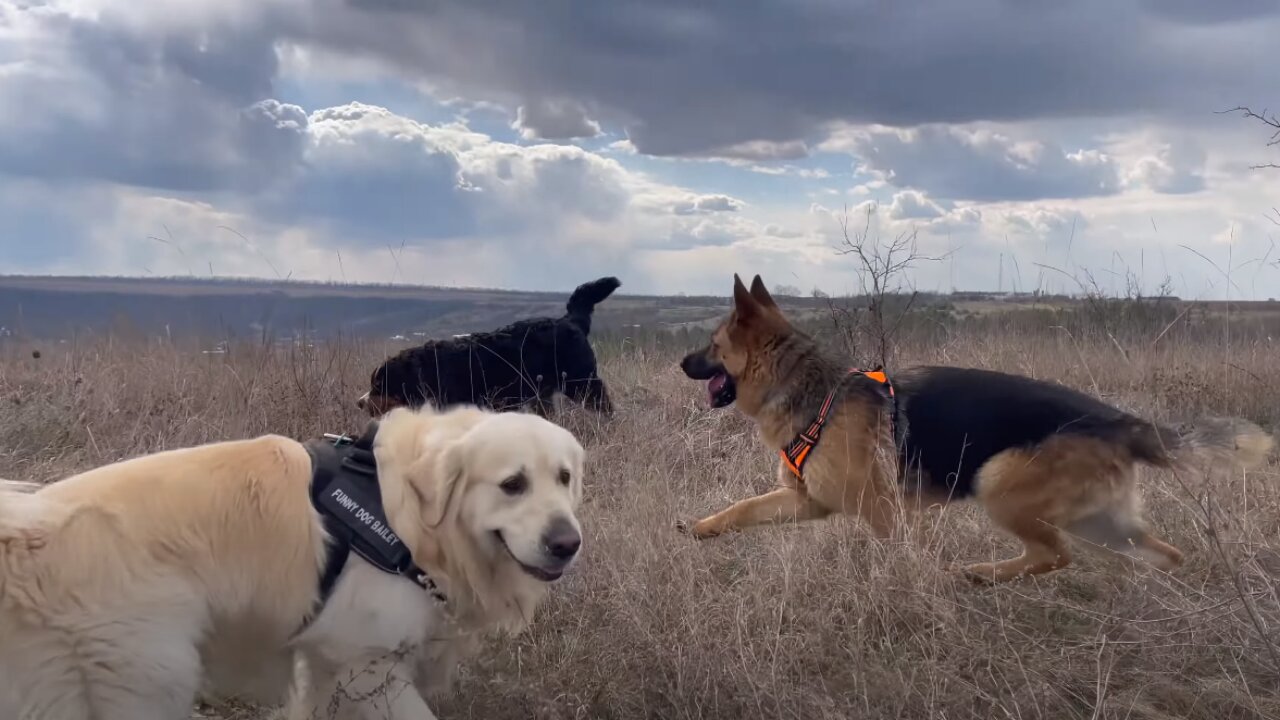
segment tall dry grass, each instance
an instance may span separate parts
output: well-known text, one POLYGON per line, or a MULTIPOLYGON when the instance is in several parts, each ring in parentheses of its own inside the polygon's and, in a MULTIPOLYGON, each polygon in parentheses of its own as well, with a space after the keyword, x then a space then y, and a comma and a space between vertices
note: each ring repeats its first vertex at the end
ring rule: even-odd
MULTIPOLYGON (((611 422, 577 410, 559 416, 588 446, 591 471, 582 515, 587 539, 583 561, 555 590, 531 629, 513 640, 493 644, 466 666, 452 692, 433 701, 442 718, 1169 718, 1280 718, 1280 479, 1276 465, 1214 482, 1144 471, 1143 484, 1153 526, 1187 552, 1187 565, 1168 575, 1083 552, 1077 565, 1054 575, 994 588, 971 587, 944 569, 948 564, 1008 556, 1018 551, 970 506, 953 505, 906 542, 877 543, 851 519, 758 530, 698 543, 674 531, 676 520, 696 517, 769 487, 774 456, 735 411, 708 411, 701 387, 682 377, 674 364, 683 348, 655 341, 601 340, 604 373, 620 408, 611 422)), ((43 347, 9 344, 0 358, 0 476, 50 481, 85 468, 150 451, 271 431, 305 439, 320 432, 356 430, 364 422, 353 403, 384 348, 347 341, 294 349, 239 344, 226 355, 204 355, 194 348, 101 339, 43 347)), ((1264 335, 1138 338, 1047 328, 1033 334, 1008 323, 991 323, 984 330, 908 337, 895 349, 897 365, 938 362, 1003 369, 1048 378, 1103 396, 1122 407, 1167 421, 1215 412, 1242 415, 1274 427, 1280 419, 1280 357, 1264 335)), ((243 709, 222 709, 223 717, 253 717, 243 709)))

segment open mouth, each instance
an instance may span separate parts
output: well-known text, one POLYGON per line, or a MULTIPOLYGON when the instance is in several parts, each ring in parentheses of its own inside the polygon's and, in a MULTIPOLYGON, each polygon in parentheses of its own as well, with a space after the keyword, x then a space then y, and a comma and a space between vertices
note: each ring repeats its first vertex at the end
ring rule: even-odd
POLYGON ((561 566, 554 569, 543 568, 526 564, 519 559, 511 550, 507 544, 500 530, 493 530, 494 535, 498 541, 510 556, 524 572, 537 579, 543 582, 553 582, 559 579, 563 574, 566 566, 561 566))
POLYGON ((732 404, 736 398, 736 384, 731 376, 723 370, 719 370, 708 379, 707 386, 708 397, 711 407, 720 408, 732 404))

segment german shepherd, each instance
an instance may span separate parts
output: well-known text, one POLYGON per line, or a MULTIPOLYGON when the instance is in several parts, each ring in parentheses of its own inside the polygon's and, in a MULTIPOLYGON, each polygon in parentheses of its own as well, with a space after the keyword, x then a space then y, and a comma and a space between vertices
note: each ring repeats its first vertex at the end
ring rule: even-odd
POLYGON ((884 373, 853 371, 821 351, 815 341, 789 323, 757 274, 749 290, 735 274, 732 312, 712 334, 709 346, 686 355, 680 366, 689 378, 707 381, 710 404, 718 408, 734 404, 755 421, 764 443, 779 450, 778 489, 739 502, 692 525, 692 535, 701 539, 758 524, 815 519, 838 513, 861 516, 878 537, 889 536, 910 501, 929 505, 976 497, 996 524, 1024 543, 1021 557, 963 567, 973 581, 999 582, 1060 569, 1071 563, 1064 532, 1168 571, 1182 562, 1182 552, 1145 530, 1135 480, 1137 463, 1170 469, 1189 468, 1193 462, 1235 463, 1248 468, 1266 460, 1274 439, 1253 423, 1232 418, 1207 418, 1179 431, 1130 415, 1079 392, 1051 383, 987 370, 933 366, 916 367, 890 377, 884 373))

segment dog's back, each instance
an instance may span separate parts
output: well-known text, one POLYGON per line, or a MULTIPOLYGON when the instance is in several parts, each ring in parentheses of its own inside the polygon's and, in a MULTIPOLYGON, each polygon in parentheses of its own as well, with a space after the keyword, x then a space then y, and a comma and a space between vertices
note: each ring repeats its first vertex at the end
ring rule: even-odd
POLYGON ((908 459, 934 484, 956 499, 972 496, 979 471, 989 459, 1011 448, 1034 448, 1055 435, 1093 439, 1115 449, 1130 460, 1166 468, 1205 458, 1225 463, 1239 461, 1250 468, 1270 452, 1272 438, 1252 423, 1231 419, 1205 418, 1188 425, 1181 432, 1123 411, 1090 395, 1056 383, 983 369, 940 366, 920 366, 895 375, 908 459))
POLYGON ((357 403, 374 417, 400 405, 416 407, 429 402, 441 408, 460 404, 476 404, 498 409, 509 409, 531 401, 548 402, 557 390, 600 411, 610 412, 613 406, 598 374, 594 352, 588 338, 595 306, 611 295, 621 285, 617 277, 604 277, 578 286, 569 297, 563 317, 524 319, 495 330, 473 333, 464 337, 427 342, 421 346, 404 349, 372 371, 370 390, 357 403))
POLYGON ((137 707, 136 717, 151 717, 189 701, 201 663, 197 648, 227 620, 243 625, 246 617, 261 631, 255 649, 282 646, 297 619, 312 608, 322 544, 306 495, 311 463, 303 447, 284 438, 266 437, 159 453, 98 468, 30 492, 0 490, 0 658, 0 717, 121 717, 137 707), (162 698, 133 688, 166 688, 162 698), (217 558, 239 558, 233 569, 217 558))

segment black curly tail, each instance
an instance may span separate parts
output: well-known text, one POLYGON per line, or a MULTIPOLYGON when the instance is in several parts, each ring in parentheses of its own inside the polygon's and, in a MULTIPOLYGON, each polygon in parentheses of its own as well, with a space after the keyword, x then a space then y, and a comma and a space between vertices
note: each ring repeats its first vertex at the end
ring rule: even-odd
POLYGON ((595 305, 607 298, 621 285, 620 281, 615 277, 610 276, 580 285, 574 290, 569 299, 566 306, 567 311, 566 318, 580 328, 584 334, 590 334, 591 319, 595 305))

